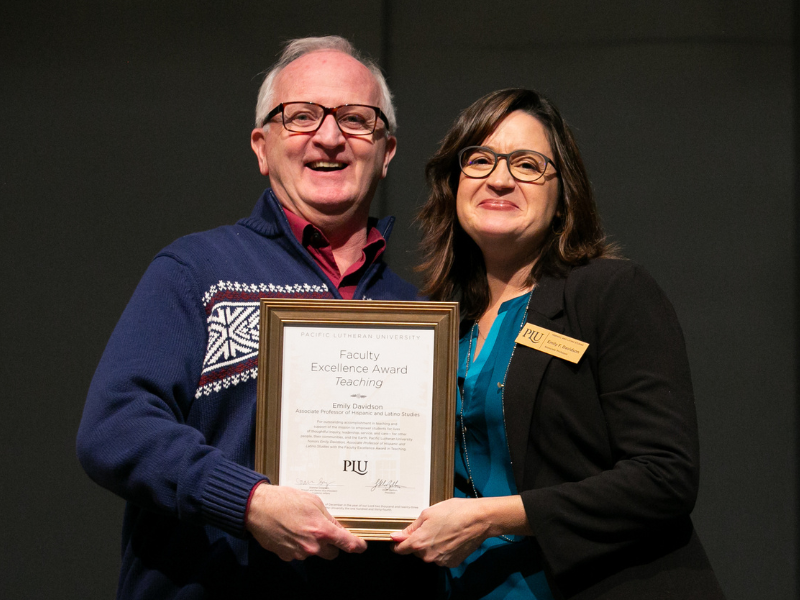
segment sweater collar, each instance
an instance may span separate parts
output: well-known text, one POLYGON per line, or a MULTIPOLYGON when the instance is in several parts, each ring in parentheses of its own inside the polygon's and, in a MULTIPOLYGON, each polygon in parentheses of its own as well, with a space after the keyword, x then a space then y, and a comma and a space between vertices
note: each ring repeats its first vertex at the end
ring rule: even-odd
MULTIPOLYGON (((293 236, 292 230, 281 206, 271 189, 267 188, 257 202, 250 216, 239 221, 238 223, 267 237, 272 238, 283 236, 293 236)), ((395 221, 394 217, 389 216, 381 219, 374 226, 387 241, 395 221)))

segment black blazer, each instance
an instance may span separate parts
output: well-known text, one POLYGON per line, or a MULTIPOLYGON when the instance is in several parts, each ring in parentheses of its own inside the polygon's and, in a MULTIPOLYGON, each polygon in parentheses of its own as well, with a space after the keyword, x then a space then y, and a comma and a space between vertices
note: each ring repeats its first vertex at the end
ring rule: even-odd
POLYGON ((706 600, 724 597, 689 518, 698 490, 699 462, 697 426, 689 366, 682 333, 672 306, 653 279, 638 265, 623 260, 601 259, 573 269, 566 278, 543 277, 532 294, 526 321, 590 344, 578 365, 518 344, 515 349, 505 383, 503 403, 513 471, 529 521, 544 558, 546 572, 556 597, 619 599, 694 598, 706 600))

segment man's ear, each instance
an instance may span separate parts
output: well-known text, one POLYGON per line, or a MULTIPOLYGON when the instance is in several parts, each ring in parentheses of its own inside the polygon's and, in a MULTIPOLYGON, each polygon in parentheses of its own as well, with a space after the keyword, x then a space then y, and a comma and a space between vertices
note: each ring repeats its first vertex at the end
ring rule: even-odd
POLYGON ((251 133, 251 147, 258 158, 259 170, 263 176, 269 176, 269 168, 267 160, 267 145, 266 134, 263 128, 256 128, 251 133))
POLYGON ((384 156, 382 173, 380 178, 385 178, 388 172, 388 166, 396 152, 397 140, 394 136, 388 136, 386 143, 386 148, 384 156))

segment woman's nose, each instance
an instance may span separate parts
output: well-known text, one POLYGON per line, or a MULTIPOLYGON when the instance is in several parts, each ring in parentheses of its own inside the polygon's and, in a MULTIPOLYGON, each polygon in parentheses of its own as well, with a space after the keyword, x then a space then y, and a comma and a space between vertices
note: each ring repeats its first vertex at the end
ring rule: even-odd
POLYGON ((506 157, 498 157, 498 162, 493 170, 487 179, 487 183, 493 187, 504 188, 514 187, 515 183, 515 180, 510 171, 506 157))

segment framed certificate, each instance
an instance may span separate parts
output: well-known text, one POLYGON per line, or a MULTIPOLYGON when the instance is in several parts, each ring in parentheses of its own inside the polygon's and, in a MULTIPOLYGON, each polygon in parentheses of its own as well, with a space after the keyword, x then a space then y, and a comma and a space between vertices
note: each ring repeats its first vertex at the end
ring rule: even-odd
POLYGON ((284 299, 261 299, 255 469, 267 476, 273 484, 290 486, 319 495, 330 513, 354 534, 369 540, 390 540, 390 532, 406 528, 427 506, 452 497, 457 369, 458 304, 450 302, 415 302, 284 299))

